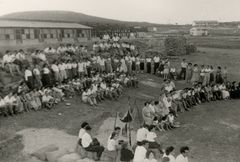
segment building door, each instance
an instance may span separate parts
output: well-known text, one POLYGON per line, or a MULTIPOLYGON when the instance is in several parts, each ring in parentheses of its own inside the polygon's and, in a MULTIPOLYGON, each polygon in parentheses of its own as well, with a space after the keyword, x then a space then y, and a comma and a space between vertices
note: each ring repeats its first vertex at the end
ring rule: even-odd
POLYGON ((16 29, 15 31, 16 39, 16 43, 22 43, 22 29, 16 29))

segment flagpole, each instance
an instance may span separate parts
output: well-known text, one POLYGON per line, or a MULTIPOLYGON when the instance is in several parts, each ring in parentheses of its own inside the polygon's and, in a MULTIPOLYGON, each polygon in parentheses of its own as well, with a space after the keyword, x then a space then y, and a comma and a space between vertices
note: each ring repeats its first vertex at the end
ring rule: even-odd
POLYGON ((130 146, 132 146, 131 137, 131 130, 130 121, 128 125, 129 125, 129 142, 130 146))
POLYGON ((116 114, 114 124, 114 128, 112 129, 115 129, 117 120, 118 114, 118 112, 116 112, 116 114))
POLYGON ((136 97, 135 99, 135 105, 137 109, 138 114, 138 118, 140 126, 142 125, 142 122, 140 118, 140 112, 136 101, 136 97))
MULTIPOLYGON (((129 143, 131 147, 131 133, 130 122, 128 122, 128 126, 129 136, 129 143)), ((129 112, 131 113, 130 100, 130 95, 128 98, 129 112)))

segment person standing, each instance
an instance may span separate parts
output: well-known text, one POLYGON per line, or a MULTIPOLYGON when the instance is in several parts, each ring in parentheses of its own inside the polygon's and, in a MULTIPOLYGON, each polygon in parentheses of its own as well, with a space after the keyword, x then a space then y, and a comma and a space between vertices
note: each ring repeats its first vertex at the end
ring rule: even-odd
POLYGON ((186 83, 190 83, 192 77, 193 71, 192 67, 192 63, 189 63, 186 70, 186 83))
POLYGON ((43 68, 43 72, 42 79, 43 86, 48 87, 52 85, 51 80, 51 73, 46 63, 43 68))
POLYGON ((150 58, 146 58, 146 63, 147 69, 147 73, 151 74, 151 63, 152 59, 150 58))
POLYGON ((190 147, 185 146, 180 148, 180 153, 177 157, 175 162, 188 162, 188 153, 190 149, 188 148, 190 147))
POLYGON ((182 62, 181 61, 181 66, 180 79, 182 79, 182 74, 183 76, 183 80, 187 79, 186 78, 186 72, 188 64, 184 58, 182 62))
POLYGON ((195 64, 193 68, 193 74, 191 80, 192 84, 194 84, 199 81, 199 69, 197 64, 195 64))
POLYGON ((32 72, 30 68, 31 67, 27 67, 27 69, 25 71, 25 81, 26 81, 29 88, 29 89, 33 89, 34 87, 33 73, 32 72))
POLYGON ((33 74, 35 79, 35 83, 36 83, 35 87, 40 89, 42 87, 41 74, 39 68, 38 69, 37 65, 35 65, 33 70, 33 74))
POLYGON ((223 73, 223 82, 226 83, 227 82, 228 74, 227 67, 225 66, 222 73, 223 73))
POLYGON ((154 75, 155 75, 157 70, 159 67, 160 61, 160 57, 156 55, 156 57, 155 55, 153 59, 154 61, 154 75))
POLYGON ((210 66, 210 77, 209 82, 210 84, 214 83, 214 70, 213 66, 210 66))
POLYGON ((216 74, 216 80, 215 78, 216 84, 222 84, 223 82, 223 80, 221 68, 222 67, 218 66, 216 74))

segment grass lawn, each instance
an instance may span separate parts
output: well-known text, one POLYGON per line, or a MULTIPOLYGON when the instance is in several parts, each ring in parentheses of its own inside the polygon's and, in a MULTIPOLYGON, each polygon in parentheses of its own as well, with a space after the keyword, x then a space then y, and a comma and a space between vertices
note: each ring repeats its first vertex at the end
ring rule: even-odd
POLYGON ((187 36, 188 42, 193 43, 198 46, 207 47, 215 48, 228 49, 240 49, 240 37, 239 35, 229 36, 223 36, 219 35, 221 36, 214 36, 198 37, 187 36))
MULTIPOLYGON (((234 100, 232 101, 226 101, 207 103, 198 106, 194 109, 192 111, 181 114, 178 120, 181 124, 181 128, 158 134, 159 138, 158 140, 162 143, 164 147, 172 145, 176 148, 176 154, 178 154, 180 146, 187 145, 191 148, 190 157, 190 162, 237 162, 240 158, 239 151, 240 153, 240 134, 240 110, 239 108, 240 100, 234 100)), ((98 109, 92 109, 80 101, 80 96, 71 100, 71 106, 65 106, 65 103, 61 103, 55 108, 49 111, 43 110, 36 112, 32 112, 8 118, 0 117, 0 134, 13 134, 18 131, 28 128, 53 128, 61 130, 73 135, 77 135, 82 121, 89 121, 96 133, 99 131, 98 129, 106 118, 115 116, 116 111, 124 113, 128 107, 128 96, 131 97, 130 103, 132 104, 136 98, 138 108, 141 109, 144 102, 153 98, 157 98, 160 90, 159 86, 162 82, 161 79, 151 75, 145 75, 140 75, 140 88, 136 89, 131 88, 126 90, 123 96, 117 101, 111 101, 107 100, 100 104, 98 109)), ((200 51, 204 51, 207 53, 197 53, 193 55, 183 57, 189 60, 201 64, 223 65, 228 67, 231 79, 240 80, 239 70, 240 60, 239 50, 228 50, 204 48, 199 48, 200 51)), ((133 125, 135 130, 138 128, 140 120, 136 119, 133 125)), ((178 87, 186 87, 185 83, 179 81, 176 83, 178 87)), ((5 162, 16 162, 10 158, 5 160, 5 162)), ((20 146, 19 149, 15 148, 17 153, 21 148, 20 146)), ((0 136, 3 139, 8 138, 5 136, 0 136)), ((175 66, 180 63, 174 62, 175 66)), ((178 59, 181 60, 183 56, 178 59)))

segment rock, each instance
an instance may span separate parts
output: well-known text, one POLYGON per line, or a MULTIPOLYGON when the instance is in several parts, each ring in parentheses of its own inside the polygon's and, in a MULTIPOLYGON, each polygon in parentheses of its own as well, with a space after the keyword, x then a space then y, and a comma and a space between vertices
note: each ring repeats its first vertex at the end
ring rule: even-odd
POLYGON ((72 153, 70 154, 66 154, 58 159, 57 158, 57 162, 78 162, 76 161, 81 160, 81 157, 76 153, 72 153))
POLYGON ((46 154, 46 158, 48 162, 57 162, 58 159, 64 155, 68 153, 69 152, 65 149, 61 149, 51 152, 47 152, 46 154))
POLYGON ((49 145, 47 146, 42 148, 33 153, 32 155, 38 158, 43 161, 46 161, 47 160, 46 153, 51 152, 58 150, 58 147, 55 145, 49 145))

